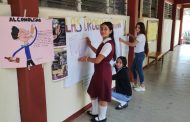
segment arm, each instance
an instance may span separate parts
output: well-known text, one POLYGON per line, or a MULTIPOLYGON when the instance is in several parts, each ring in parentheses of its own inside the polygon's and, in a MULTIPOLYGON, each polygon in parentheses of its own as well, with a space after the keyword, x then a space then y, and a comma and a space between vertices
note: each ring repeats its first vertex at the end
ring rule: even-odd
POLYGON ((13 57, 21 50, 25 47, 22 47, 20 48, 13 53, 12 56, 13 57))
POLYGON ((136 37, 131 34, 128 34, 129 36, 133 38, 134 42, 124 41, 123 39, 119 38, 119 41, 129 46, 134 47, 137 45, 138 41, 137 42, 136 37))
POLYGON ((87 36, 86 41, 87 45, 95 54, 97 50, 97 49, 91 45, 91 42, 89 38, 87 36))
POLYGON ((30 31, 31 35, 33 35, 35 27, 32 25, 31 26, 30 31))
POLYGON ((93 63, 98 64, 105 58, 103 55, 99 54, 96 58, 92 58, 87 56, 80 57, 79 60, 79 61, 84 62, 89 62, 93 63))
POLYGON ((117 79, 117 75, 115 74, 113 75, 112 76, 112 80, 116 80, 117 79))
POLYGON ((126 83, 130 83, 129 77, 128 70, 126 67, 125 69, 121 69, 123 70, 121 71, 119 77, 120 75, 119 79, 120 77, 120 81, 123 81, 121 82, 125 87, 126 83))
POLYGON ((102 48, 100 52, 96 58, 92 58, 87 56, 80 57, 79 60, 79 61, 84 62, 89 62, 93 63, 98 64, 106 57, 109 55, 112 50, 112 45, 110 43, 106 43, 102 48))
POLYGON ((30 46, 36 41, 37 35, 37 29, 35 25, 35 36, 33 40, 28 46, 30 46))

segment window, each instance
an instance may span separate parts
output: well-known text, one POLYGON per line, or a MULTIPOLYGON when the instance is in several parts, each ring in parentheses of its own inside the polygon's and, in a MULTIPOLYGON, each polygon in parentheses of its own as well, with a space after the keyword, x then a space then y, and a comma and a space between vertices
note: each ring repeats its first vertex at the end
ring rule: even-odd
POLYGON ((172 19, 172 9, 173 5, 169 3, 166 3, 165 1, 164 8, 164 18, 167 19, 172 19))
POLYGON ((158 0, 143 0, 143 9, 142 16, 144 17, 157 18, 158 4, 158 0))
POLYGON ((77 10, 76 4, 76 0, 39 0, 39 5, 42 6, 56 8, 60 8, 72 10, 77 10))
POLYGON ((102 13, 117 14, 122 14, 124 15, 127 9, 127 4, 126 0, 39 0, 39 5, 42 6, 55 8, 59 8, 73 10, 77 10, 77 6, 81 7, 82 10, 80 11, 85 11, 98 12, 102 13))
POLYGON ((106 5, 106 1, 108 0, 81 0, 82 2, 82 11, 90 11, 97 12, 106 13, 106 7, 107 9, 106 5))
POLYGON ((143 11, 142 16, 145 17, 151 17, 151 4, 150 0, 143 0, 143 11))
POLYGON ((153 18, 157 18, 158 4, 158 0, 152 0, 151 9, 151 17, 153 18))
POLYGON ((118 14, 125 15, 125 14, 127 10, 127 4, 126 0, 111 0, 109 1, 110 7, 110 13, 113 14, 118 14))

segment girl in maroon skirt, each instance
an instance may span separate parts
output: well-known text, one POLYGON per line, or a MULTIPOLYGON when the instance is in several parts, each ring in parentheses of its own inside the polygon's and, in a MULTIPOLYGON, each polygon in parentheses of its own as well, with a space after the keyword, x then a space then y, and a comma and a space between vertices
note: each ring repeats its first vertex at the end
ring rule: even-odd
POLYGON ((94 63, 94 70, 95 70, 93 75, 89 86, 87 91, 91 99, 92 103, 92 107, 91 111, 87 111, 88 115, 92 116, 91 122, 106 122, 107 118, 106 119, 107 105, 109 101, 110 103, 111 99, 111 95, 112 89, 111 91, 112 81, 112 72, 110 62, 113 58, 114 60, 116 59, 115 50, 115 44, 114 39, 113 26, 111 22, 105 22, 100 25, 100 33, 103 39, 102 43, 101 43, 97 49, 91 45, 91 41, 87 38, 87 44, 90 49, 92 49, 93 52, 96 53, 96 57, 94 58, 86 56, 79 58, 79 61, 85 62, 89 62, 94 63))

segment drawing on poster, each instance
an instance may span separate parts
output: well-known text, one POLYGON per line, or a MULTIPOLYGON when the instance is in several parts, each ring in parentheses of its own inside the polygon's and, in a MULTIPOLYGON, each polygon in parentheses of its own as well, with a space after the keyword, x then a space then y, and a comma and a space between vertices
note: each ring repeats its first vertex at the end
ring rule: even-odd
POLYGON ((50 19, 35 18, 25 17, 0 17, 0 36, 3 40, 2 41, 2 45, 0 45, 0 67, 3 68, 13 68, 28 67, 30 70, 30 67, 36 65, 53 61, 54 56, 53 47, 53 43, 52 24, 52 20, 50 19))
POLYGON ((54 54, 55 52, 54 61, 52 63, 52 80, 55 81, 61 80, 67 77, 68 76, 68 72, 67 57, 66 39, 65 24, 65 18, 53 18, 52 23, 53 34, 54 40, 53 38, 54 48, 54 54))
POLYGON ((52 80, 58 80, 63 79, 68 75, 67 58, 67 53, 66 49, 62 48, 55 48, 54 51, 55 49, 55 54, 54 61, 52 63, 52 80))
POLYGON ((15 55, 20 51, 23 49, 25 50, 25 55, 27 59, 26 61, 28 62, 26 63, 28 68, 30 68, 30 65, 32 65, 32 66, 36 64, 33 62, 30 50, 30 46, 36 41, 37 33, 37 28, 33 26, 35 25, 31 25, 31 26, 30 30, 26 30, 26 29, 14 26, 13 25, 11 35, 13 39, 14 40, 18 40, 24 43, 23 44, 23 45, 13 53, 11 57, 5 57, 5 59, 6 59, 10 62, 14 62, 18 63, 20 62, 20 58, 18 57, 15 58, 15 55), (28 41, 30 40, 33 39, 33 41, 31 42, 28 41), (33 38, 34 31, 35 29, 35 34, 33 38))
POLYGON ((54 18, 52 22, 53 33, 54 41, 53 39, 54 46, 65 46, 66 45, 66 41, 65 26, 65 19, 63 18, 54 18))

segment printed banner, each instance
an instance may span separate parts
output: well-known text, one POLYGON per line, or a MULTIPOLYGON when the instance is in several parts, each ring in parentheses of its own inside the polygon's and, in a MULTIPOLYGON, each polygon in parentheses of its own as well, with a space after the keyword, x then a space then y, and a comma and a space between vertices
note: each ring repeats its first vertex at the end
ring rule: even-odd
POLYGON ((52 21, 53 20, 49 19, 33 18, 27 17, 0 17, 0 38, 1 36, 0 43, 1 43, 0 48, 0 68, 10 68, 29 67, 35 65, 49 62, 53 61, 54 57, 53 44, 52 21))

